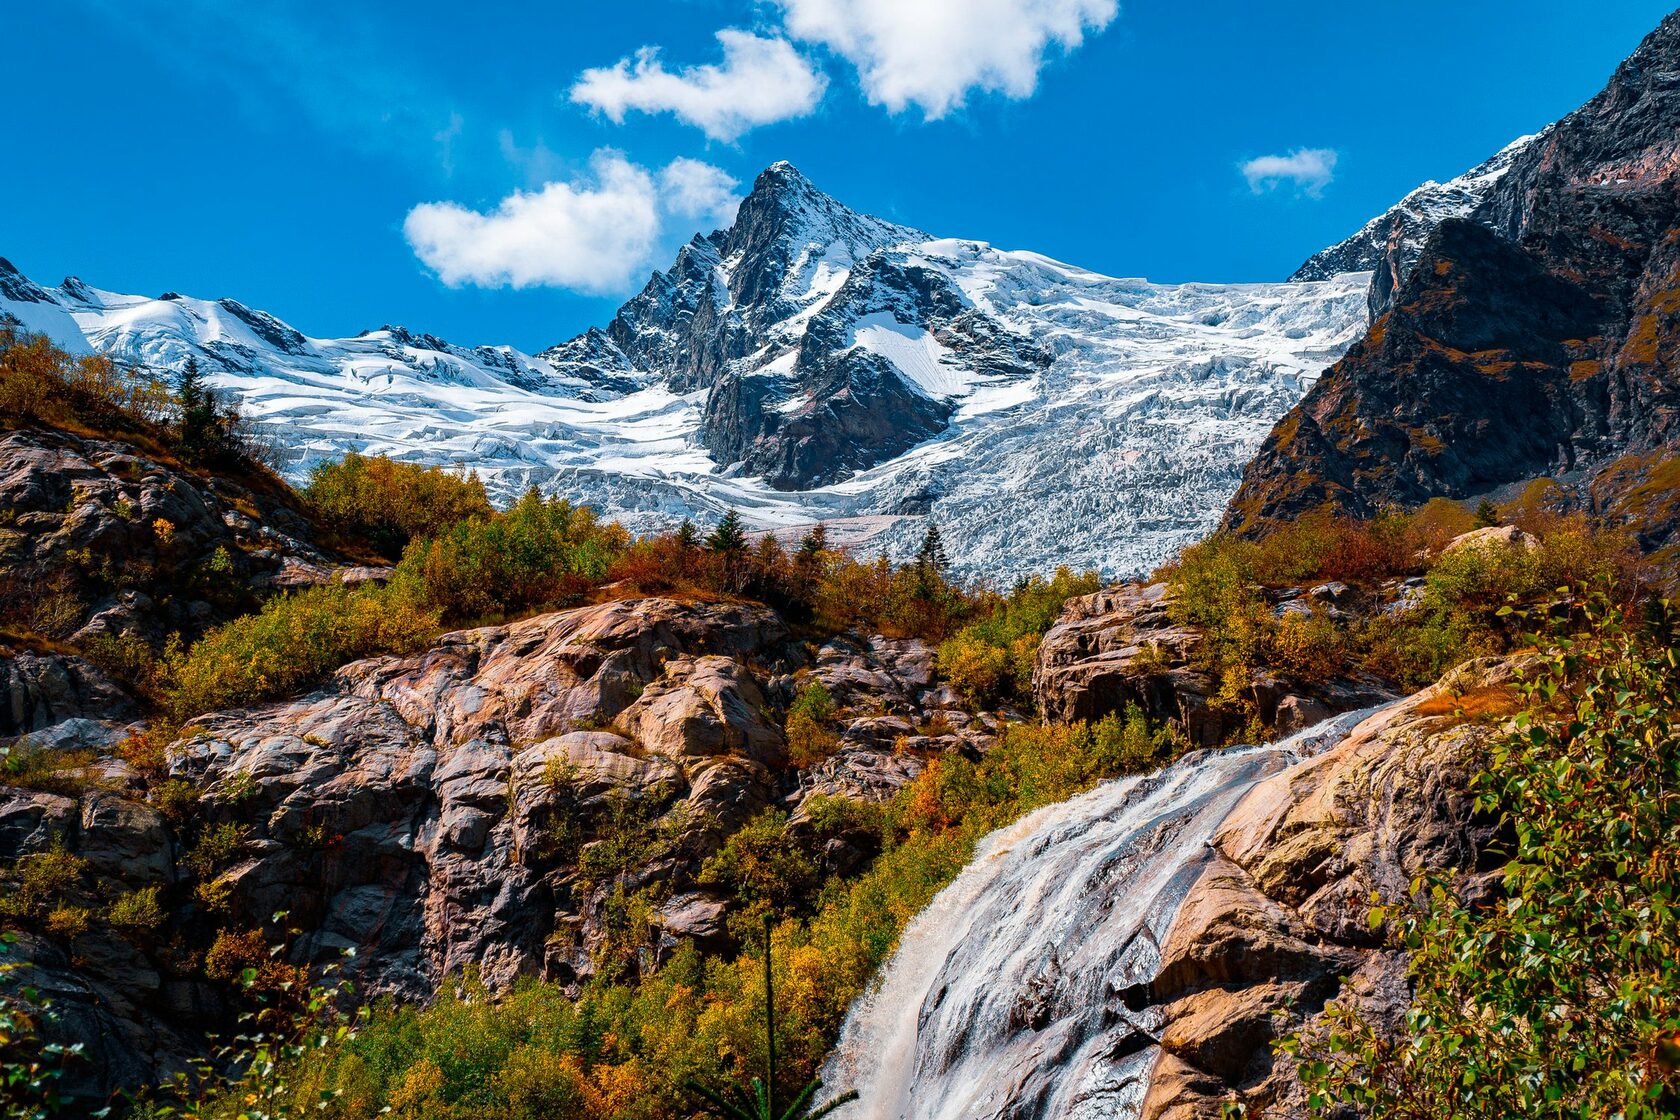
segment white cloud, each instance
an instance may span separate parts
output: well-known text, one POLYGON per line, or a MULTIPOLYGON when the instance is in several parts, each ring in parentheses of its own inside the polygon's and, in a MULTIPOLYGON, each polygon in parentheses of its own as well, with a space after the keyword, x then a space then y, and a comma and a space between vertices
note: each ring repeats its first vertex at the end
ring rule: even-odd
POLYGON ((1297 148, 1284 155, 1267 155, 1240 164, 1240 169, 1252 192, 1259 194, 1274 190, 1284 183, 1292 183, 1299 191, 1315 199, 1321 197, 1323 191, 1333 180, 1338 154, 1334 149, 1313 149, 1297 148))
POLYGON ((715 35, 723 50, 723 62, 667 71, 656 47, 646 47, 612 66, 585 70, 569 92, 573 102, 590 106, 620 124, 629 111, 666 112, 702 129, 713 140, 732 141, 753 127, 810 114, 826 90, 826 78, 783 38, 764 38, 739 29, 723 29, 715 35))
POLYGON ((868 100, 896 113, 914 104, 930 119, 937 119, 962 106, 971 90, 1001 93, 1015 99, 1032 95, 1052 44, 1068 52, 1080 47, 1087 32, 1102 31, 1118 14, 1117 0, 775 0, 783 10, 786 31, 796 39, 823 44, 855 65, 868 100))
POLYGON ((414 206, 404 222, 404 235, 420 260, 450 286, 514 287, 557 286, 598 295, 623 291, 652 264, 669 216, 689 220, 705 215, 715 219, 727 211, 737 182, 721 170, 696 160, 678 159, 656 175, 608 148, 593 154, 588 175, 565 181, 552 181, 533 191, 516 191, 485 213, 446 201, 414 206))
POLYGON ((680 158, 675 160, 660 173, 660 185, 667 211, 678 218, 709 220, 716 229, 732 224, 742 198, 737 192, 738 181, 716 166, 694 159, 680 158))

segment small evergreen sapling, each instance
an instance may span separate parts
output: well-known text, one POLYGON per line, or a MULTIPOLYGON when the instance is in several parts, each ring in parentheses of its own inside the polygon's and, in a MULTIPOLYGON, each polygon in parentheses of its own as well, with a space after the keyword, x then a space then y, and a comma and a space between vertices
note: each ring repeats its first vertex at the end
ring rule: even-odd
POLYGON ((855 1091, 847 1091, 822 1106, 813 1107, 813 1098, 822 1086, 821 1078, 810 1081, 783 1112, 776 1112, 775 1089, 777 1067, 775 1045, 774 995, 772 968, 772 917, 767 913, 764 922, 765 945, 764 966, 765 997, 766 1069, 764 1078, 753 1078, 749 1086, 732 1086, 730 1096, 714 1091, 691 1080, 687 1086, 706 1100, 712 1115, 722 1120, 818 1120, 859 1097, 855 1091))

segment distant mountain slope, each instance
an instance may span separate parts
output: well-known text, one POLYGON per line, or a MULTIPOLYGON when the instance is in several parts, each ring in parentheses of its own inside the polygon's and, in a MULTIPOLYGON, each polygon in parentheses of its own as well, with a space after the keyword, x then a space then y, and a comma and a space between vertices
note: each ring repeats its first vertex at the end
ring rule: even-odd
POLYGON ((1225 525, 1250 533, 1320 507, 1366 515, 1390 503, 1413 505, 1437 495, 1469 497, 1545 475, 1573 484, 1581 504, 1627 519, 1653 549, 1671 543, 1680 524, 1673 483, 1680 446, 1680 38, 1680 14, 1669 16, 1616 72, 1603 92, 1515 154, 1469 219, 1448 219, 1431 234, 1415 267, 1405 268, 1403 253, 1380 269, 1402 277, 1389 310, 1271 433, 1226 513, 1225 525))
POLYGON ((1210 528, 1264 433, 1364 328, 1367 277, 1360 273, 1312 283, 1166 286, 1105 277, 1039 256, 929 234, 850 211, 783 162, 762 172, 730 228, 694 240, 606 325, 532 356, 504 347, 465 348, 394 326, 346 339, 318 339, 236 301, 118 295, 73 280, 45 289, 13 274, 7 291, 40 328, 129 362, 176 370, 195 357, 217 385, 239 394, 248 413, 283 437, 296 479, 315 461, 352 449, 474 469, 503 501, 529 484, 595 505, 639 529, 669 526, 686 515, 711 520, 732 504, 761 529, 833 521, 837 538, 901 557, 914 550, 931 515, 964 568, 1003 579, 1065 563, 1123 574, 1147 569, 1210 528))
POLYGON ((1543 134, 1518 138, 1482 164, 1445 183, 1430 181, 1413 190, 1395 205, 1366 224, 1352 236, 1309 257, 1289 279, 1297 281, 1321 280, 1350 271, 1374 272, 1372 315, 1386 311, 1390 293, 1421 253, 1424 242, 1440 223, 1450 218, 1465 218, 1477 209, 1502 180, 1518 156, 1541 138, 1543 134))

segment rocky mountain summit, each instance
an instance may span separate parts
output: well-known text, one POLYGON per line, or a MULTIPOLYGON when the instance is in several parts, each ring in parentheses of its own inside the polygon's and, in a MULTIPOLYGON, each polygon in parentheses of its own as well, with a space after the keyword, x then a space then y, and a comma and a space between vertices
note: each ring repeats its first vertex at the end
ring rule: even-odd
POLYGON ((1167 285, 1106 277, 1034 254, 930 235, 849 209, 784 162, 762 172, 729 228, 695 238, 605 325, 533 356, 504 347, 465 347, 390 325, 349 339, 318 339, 234 300, 200 300, 174 293, 153 299, 98 290, 74 278, 47 289, 9 271, 0 309, 71 346, 167 372, 194 360, 285 448, 294 482, 316 462, 351 450, 475 470, 502 502, 534 484, 645 530, 669 528, 686 516, 708 522, 735 505, 756 529, 834 522, 837 537, 903 559, 914 553, 929 516, 940 524, 961 567, 1000 576, 1052 571, 1059 563, 1129 574, 1148 569, 1206 530, 1263 433, 1364 327, 1364 274, 1291 284, 1167 285))
POLYGON ((1680 167, 1680 84, 1680 16, 1670 16, 1618 70, 1602 93, 1509 157, 1509 166, 1469 217, 1441 222, 1412 266, 1398 249, 1377 272, 1372 304, 1392 306, 1273 431, 1248 469, 1224 521, 1247 533, 1321 507, 1366 517, 1388 504, 1416 505, 1433 496, 1473 497, 1547 476, 1563 484, 1575 505, 1628 521, 1649 548, 1665 547, 1676 528, 1668 480, 1675 449, 1674 297, 1680 274, 1673 233, 1680 221, 1674 182, 1680 167))
POLYGON ((1395 287, 1418 259, 1430 234, 1445 220, 1469 217, 1497 188, 1520 155, 1543 138, 1544 134, 1520 137, 1480 165, 1445 183, 1425 182, 1349 238, 1312 255, 1289 278, 1296 281, 1324 280, 1344 272, 1372 272, 1371 312, 1373 319, 1387 310, 1395 287))

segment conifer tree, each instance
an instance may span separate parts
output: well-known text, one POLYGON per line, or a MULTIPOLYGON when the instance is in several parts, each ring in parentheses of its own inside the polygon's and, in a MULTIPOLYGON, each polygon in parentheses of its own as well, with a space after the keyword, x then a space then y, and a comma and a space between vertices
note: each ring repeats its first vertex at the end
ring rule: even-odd
POLYGON ((825 524, 819 522, 802 538, 798 551, 798 556, 801 561, 808 561, 813 560, 823 552, 828 550, 827 532, 825 524))
POLYGON ((706 548, 713 553, 721 554, 740 553, 746 550, 746 537, 741 518, 737 509, 731 507, 706 540, 706 548))
POLYGON ((686 554, 698 548, 700 543, 700 534, 690 518, 685 518, 676 531, 675 536, 675 542, 680 552, 686 554))
POLYGON ((1501 520, 1498 510, 1490 500, 1484 498, 1479 504, 1475 513, 1475 528, 1484 528, 1497 526, 1501 524, 1501 520))
POLYGON ((924 572, 943 576, 948 568, 948 559, 943 546, 941 534, 937 524, 930 521, 917 556, 916 562, 918 569, 924 572))
POLYGON ((176 392, 180 413, 177 438, 182 453, 190 460, 203 459, 217 449, 220 435, 220 421, 214 395, 203 380, 196 357, 190 356, 177 381, 176 392))

